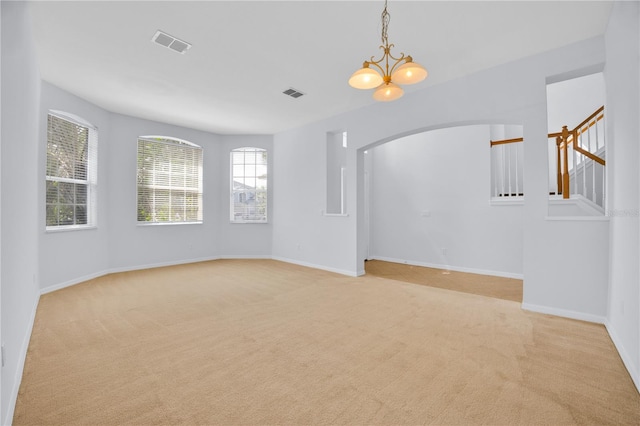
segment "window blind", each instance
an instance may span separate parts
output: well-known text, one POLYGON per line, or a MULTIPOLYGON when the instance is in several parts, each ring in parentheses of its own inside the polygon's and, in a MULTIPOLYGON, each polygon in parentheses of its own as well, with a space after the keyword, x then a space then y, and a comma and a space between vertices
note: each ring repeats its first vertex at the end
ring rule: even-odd
POLYGON ((97 195, 97 129, 79 119, 59 113, 50 112, 48 115, 47 132, 46 191, 46 225, 48 229, 69 227, 92 226, 96 225, 97 195))
POLYGON ((149 223, 171 223, 202 222, 202 148, 189 142, 163 137, 148 137, 138 139, 137 196, 138 222, 149 223))

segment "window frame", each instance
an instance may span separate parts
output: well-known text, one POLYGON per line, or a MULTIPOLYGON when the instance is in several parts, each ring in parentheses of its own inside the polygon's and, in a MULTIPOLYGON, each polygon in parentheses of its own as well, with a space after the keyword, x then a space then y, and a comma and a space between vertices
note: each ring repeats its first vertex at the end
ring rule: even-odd
MULTIPOLYGON (((82 118, 70 113, 50 109, 47 114, 45 168, 45 232, 57 232, 93 229, 98 227, 97 214, 98 164, 98 128, 82 118), (74 126, 85 129, 87 133, 86 144, 86 179, 73 178, 51 175, 49 173, 50 156, 49 152, 50 138, 50 122, 51 118, 64 121, 74 126), (74 224, 58 224, 52 225, 48 224, 49 216, 47 210, 53 204, 48 201, 49 192, 48 187, 50 182, 55 182, 86 186, 85 203, 73 203, 74 213, 74 224), (86 223, 75 223, 77 218, 75 210, 79 206, 85 206, 86 223)), ((74 190, 74 202, 77 196, 74 190)), ((77 168, 74 164, 74 173, 77 168)))
MULTIPOLYGON (((229 220, 231 224, 265 224, 269 223, 269 154, 267 149, 253 146, 246 146, 231 149, 229 156, 230 160, 229 162, 230 166, 229 176, 230 182, 229 186, 230 190, 229 203, 229 220), (235 197, 238 193, 238 197, 251 192, 256 192, 255 200, 264 200, 264 213, 262 219, 239 217, 236 212, 236 204, 235 197), (235 179, 240 178, 244 179, 248 178, 258 180, 258 174, 257 170, 258 166, 263 166, 266 172, 262 175, 265 181, 264 190, 256 187, 242 190, 234 188, 235 179), (264 162, 247 163, 245 155, 245 161, 241 163, 234 163, 234 153, 240 152, 254 152, 257 158, 258 154, 264 155, 264 162), (247 175, 245 170, 244 175, 237 175, 234 171, 234 166, 242 166, 246 169, 247 165, 254 166, 254 171, 253 175, 247 175), (261 197, 257 194, 263 194, 261 197)), ((236 183, 244 185, 245 181, 236 183)), ((253 217, 258 216, 255 212, 253 217)))
MULTIPOLYGON (((170 136, 147 135, 137 137, 136 152, 136 224, 139 226, 159 226, 182 225, 195 225, 204 223, 203 204, 203 173, 204 151, 201 146, 186 140, 170 136), (197 160, 195 166, 189 166, 196 169, 197 177, 197 188, 191 192, 196 195, 197 218, 192 220, 158 220, 157 216, 154 220, 140 220, 140 187, 153 188, 155 185, 140 185, 140 177, 141 171, 140 166, 141 142, 176 147, 181 147, 191 150, 191 153, 197 152, 197 160)), ((172 191, 180 190, 171 183, 171 178, 175 176, 169 172, 158 170, 154 167, 152 173, 154 176, 159 172, 167 174, 169 181, 169 185, 156 185, 164 188, 161 189, 169 192, 169 200, 171 200, 172 191)), ((190 206, 184 198, 182 207, 185 211, 185 217, 190 206)), ((188 160, 185 160, 185 184, 181 188, 186 193, 187 183, 186 185, 187 177, 186 164, 188 160)), ((171 201, 169 201, 169 208, 171 212, 172 206, 171 201)), ((171 163, 169 163, 169 169, 171 169, 171 163)), ((151 213, 157 215, 157 211, 151 213)), ((170 161, 174 157, 169 157, 170 161)), ((183 156, 186 159, 187 155, 183 156)))

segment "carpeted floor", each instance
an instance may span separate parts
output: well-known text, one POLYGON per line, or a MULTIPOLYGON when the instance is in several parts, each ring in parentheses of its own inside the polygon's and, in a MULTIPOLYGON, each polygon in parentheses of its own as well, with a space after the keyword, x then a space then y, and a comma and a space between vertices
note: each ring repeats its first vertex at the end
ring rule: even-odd
POLYGON ((514 301, 521 303, 523 295, 523 280, 508 278, 467 273, 388 262, 376 260, 372 260, 365 263, 367 274, 373 276, 387 278, 406 282, 485 296, 514 301))
POLYGON ((172 425, 337 424, 386 424, 403 425, 432 424, 550 424, 639 424, 640 398, 603 326, 522 311, 516 302, 403 282, 372 275, 354 278, 269 260, 221 260, 111 275, 41 296, 14 417, 14 425, 77 425, 168 424, 172 425))

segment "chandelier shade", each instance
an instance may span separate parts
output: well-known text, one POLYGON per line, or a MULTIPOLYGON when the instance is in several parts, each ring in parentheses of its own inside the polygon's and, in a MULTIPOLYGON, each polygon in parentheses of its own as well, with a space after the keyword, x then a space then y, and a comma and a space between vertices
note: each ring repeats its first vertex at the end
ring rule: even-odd
POLYGON ((425 79, 429 73, 424 67, 414 62, 412 57, 403 53, 398 57, 391 55, 391 49, 395 45, 388 43, 388 27, 390 16, 387 10, 387 0, 385 0, 385 5, 381 16, 382 24, 382 32, 381 36, 382 44, 380 48, 384 52, 381 58, 376 61, 373 56, 369 60, 364 62, 363 67, 352 74, 349 80, 349 84, 356 89, 374 89, 373 98, 379 101, 391 101, 400 98, 404 91, 398 84, 415 84, 425 79))
POLYGON ((349 80, 349 84, 353 87, 359 89, 371 89, 377 87, 383 83, 383 79, 378 72, 366 66, 362 68, 353 73, 349 80))
POLYGON ((391 82, 387 83, 384 83, 375 90, 373 94, 373 98, 378 101, 392 101, 398 99, 403 96, 404 90, 399 86, 391 82))
POLYGON ((428 73, 426 69, 422 66, 418 64, 411 61, 407 61, 393 72, 391 78, 395 83, 408 85, 417 83, 423 80, 427 77, 428 73))

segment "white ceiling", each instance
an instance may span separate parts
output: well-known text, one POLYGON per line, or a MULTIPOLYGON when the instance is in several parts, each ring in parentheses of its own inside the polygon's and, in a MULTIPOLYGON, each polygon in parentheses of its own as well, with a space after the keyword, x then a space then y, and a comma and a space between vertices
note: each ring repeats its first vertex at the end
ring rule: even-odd
MULTIPOLYGON (((380 56, 380 16, 384 1, 237 1, 47 1, 30 3, 41 75, 44 80, 113 112, 224 134, 270 134, 296 127, 373 103, 371 92, 353 89, 346 83, 349 77, 367 58, 380 56), (158 28, 194 46, 183 56, 150 41, 158 28), (306 94, 295 100, 280 93, 292 87, 306 94)), ((391 17, 388 34, 396 55, 403 51, 428 69, 430 74, 424 82, 405 88, 408 93, 523 57, 603 34, 610 14, 611 2, 585 1, 470 1, 391 1, 387 7, 391 17)))

